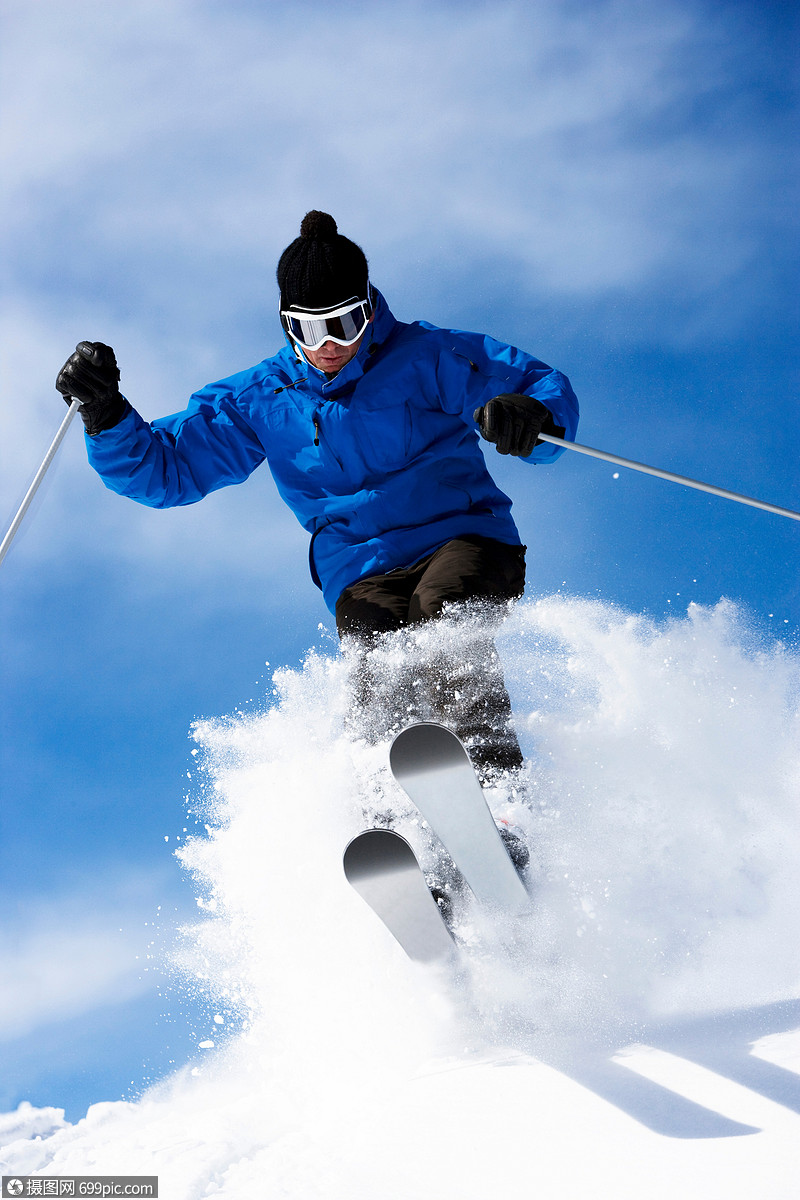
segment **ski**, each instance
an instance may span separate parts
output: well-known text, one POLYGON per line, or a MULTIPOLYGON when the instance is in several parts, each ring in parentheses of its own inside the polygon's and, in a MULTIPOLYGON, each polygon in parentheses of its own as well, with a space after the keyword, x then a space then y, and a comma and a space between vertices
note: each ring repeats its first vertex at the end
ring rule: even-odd
POLYGON ((429 889, 412 848, 405 839, 393 831, 385 829, 370 829, 356 836, 346 848, 343 860, 345 874, 349 882, 369 905, 412 959, 429 962, 443 957, 453 951, 454 944, 445 924, 438 905, 429 889))
POLYGON ((530 897, 506 849, 485 799, 481 786, 465 747, 453 732, 439 724, 426 722, 413 725, 396 735, 390 751, 390 763, 392 774, 442 843, 478 900, 485 905, 518 912, 530 906, 530 897))

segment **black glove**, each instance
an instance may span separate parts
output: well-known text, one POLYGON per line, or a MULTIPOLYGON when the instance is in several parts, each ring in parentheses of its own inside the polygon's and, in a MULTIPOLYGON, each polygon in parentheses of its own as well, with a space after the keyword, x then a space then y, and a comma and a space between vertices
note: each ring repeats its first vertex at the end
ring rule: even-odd
POLYGON ((120 393, 118 386, 120 375, 113 350, 102 343, 84 341, 77 345, 75 353, 71 355, 57 376, 56 389, 64 395, 68 404, 74 399, 80 400, 79 412, 89 435, 93 436, 118 424, 125 414, 127 402, 120 393))
POLYGON ((555 427, 551 412, 537 399, 523 394, 501 394, 489 400, 487 404, 473 413, 483 439, 495 444, 499 454, 526 457, 530 455, 542 431, 563 437, 564 430, 555 427))

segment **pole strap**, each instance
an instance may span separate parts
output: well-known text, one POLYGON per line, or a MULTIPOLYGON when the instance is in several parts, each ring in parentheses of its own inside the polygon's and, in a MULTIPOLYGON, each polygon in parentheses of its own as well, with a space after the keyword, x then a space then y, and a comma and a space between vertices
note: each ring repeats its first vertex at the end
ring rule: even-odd
POLYGON ((734 492, 700 481, 632 460, 621 457, 608 452, 569 441, 540 432, 539 439, 557 446, 601 459, 608 462, 654 476, 723 498, 747 505, 781 516, 800 521, 800 512, 780 507, 758 499, 734 492))

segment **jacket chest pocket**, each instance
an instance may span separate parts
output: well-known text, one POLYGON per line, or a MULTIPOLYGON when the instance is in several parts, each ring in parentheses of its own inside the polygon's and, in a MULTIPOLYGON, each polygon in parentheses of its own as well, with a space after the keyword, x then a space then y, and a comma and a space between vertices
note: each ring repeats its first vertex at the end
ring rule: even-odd
POLYGON ((352 406, 348 413, 347 423, 355 447, 367 469, 371 471, 397 470, 407 463, 412 450, 413 430, 411 406, 406 399, 384 403, 352 406))

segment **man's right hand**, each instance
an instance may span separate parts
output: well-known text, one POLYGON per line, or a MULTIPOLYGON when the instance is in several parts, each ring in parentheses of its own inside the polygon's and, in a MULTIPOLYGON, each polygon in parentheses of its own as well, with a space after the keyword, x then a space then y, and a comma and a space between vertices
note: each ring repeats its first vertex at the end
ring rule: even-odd
POLYGON ((504 393, 491 398, 487 404, 474 412, 474 418, 484 439, 495 444, 499 454, 527 458, 532 452, 542 431, 563 436, 563 429, 559 431, 555 428, 550 411, 537 399, 526 394, 504 393))
POLYGON ((78 344, 75 351, 66 362, 57 376, 56 389, 63 394, 68 404, 74 399, 81 401, 79 411, 89 436, 93 436, 118 424, 125 414, 127 403, 119 391, 120 375, 113 350, 102 343, 82 341, 78 344))

